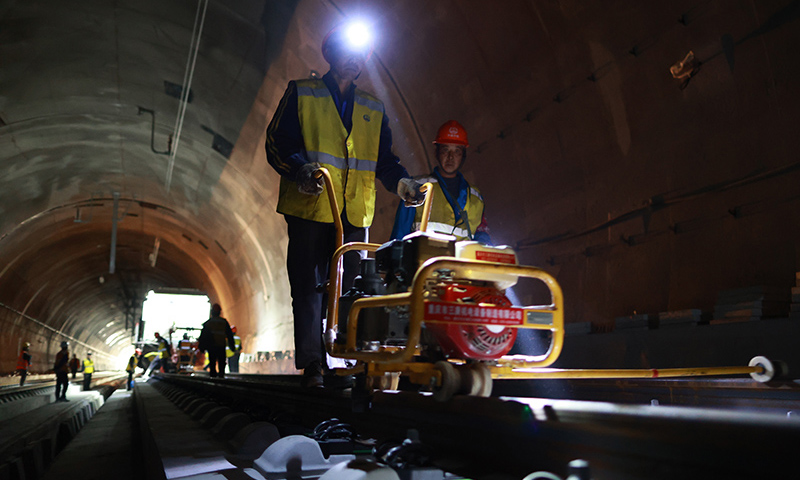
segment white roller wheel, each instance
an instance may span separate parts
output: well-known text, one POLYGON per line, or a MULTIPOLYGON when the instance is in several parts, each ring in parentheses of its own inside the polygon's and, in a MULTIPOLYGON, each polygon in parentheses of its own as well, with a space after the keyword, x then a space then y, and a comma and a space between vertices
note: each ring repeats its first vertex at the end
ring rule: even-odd
POLYGON ((755 356, 749 363, 749 367, 760 366, 765 370, 761 373, 753 372, 749 373, 753 379, 761 383, 766 383, 772 380, 775 376, 776 372, 775 367, 769 359, 763 356, 755 356))
POLYGON ((469 395, 481 397, 488 397, 491 395, 492 387, 492 381, 491 372, 488 366, 483 363, 472 363, 469 368, 472 381, 472 385, 470 390, 469 395))
POLYGON ((434 364, 434 369, 441 372, 441 386, 433 388, 433 396, 435 400, 442 402, 449 400, 459 389, 461 384, 461 379, 459 374, 453 365, 446 361, 439 361, 434 364))

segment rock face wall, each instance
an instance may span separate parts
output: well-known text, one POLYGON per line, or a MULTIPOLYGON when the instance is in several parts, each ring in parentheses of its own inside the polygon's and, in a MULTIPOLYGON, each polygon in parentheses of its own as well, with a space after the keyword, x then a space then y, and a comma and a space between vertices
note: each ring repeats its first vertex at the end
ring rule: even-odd
MULTIPOLYGON (((683 1, 660 4, 633 1, 557 2, 402 1, 387 3, 305 0, 290 2, 209 3, 179 142, 175 127, 197 6, 152 1, 129 6, 94 1, 71 7, 55 1, 18 2, 0 9, 0 290, 0 372, 13 370, 18 345, 29 340, 40 357, 54 354, 62 337, 73 339, 79 347, 125 357, 145 292, 165 286, 205 290, 243 334, 245 351, 284 351, 292 348, 291 305, 285 269, 285 222, 275 211, 278 177, 264 159, 264 131, 289 80, 327 71, 318 46, 330 27, 346 18, 366 17, 378 34, 375 52, 358 85, 385 100, 396 152, 412 175, 427 173, 435 163, 430 143, 439 124, 455 118, 469 130, 470 147, 463 173, 486 197, 486 214, 495 242, 516 246, 524 262, 548 268, 565 290, 567 322, 591 322, 602 330, 617 316, 687 309, 712 310, 719 291, 755 285, 793 287, 798 266, 798 144, 796 112, 800 108, 798 2, 683 1), (683 79, 673 78, 669 68, 693 51, 697 68, 683 79), (112 255, 111 232, 115 217, 119 235, 112 255)), ((380 187, 372 241, 384 242, 390 234, 397 198, 380 187)), ((545 300, 536 285, 522 285, 515 292, 526 304, 545 300)))

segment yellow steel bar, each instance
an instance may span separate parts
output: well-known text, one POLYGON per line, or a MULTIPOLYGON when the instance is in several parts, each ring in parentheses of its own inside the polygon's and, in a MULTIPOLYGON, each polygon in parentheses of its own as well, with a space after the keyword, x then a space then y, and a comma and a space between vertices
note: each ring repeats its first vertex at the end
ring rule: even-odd
POLYGON ((534 368, 521 370, 506 366, 490 367, 493 378, 510 379, 556 379, 579 378, 605 378, 609 379, 638 378, 663 378, 693 376, 730 375, 757 373, 763 373, 764 369, 760 366, 697 367, 657 369, 562 369, 534 368))
POLYGON ((342 258, 344 254, 350 251, 376 251, 380 246, 380 244, 375 244, 359 242, 352 242, 347 244, 339 246, 332 256, 330 267, 330 279, 328 289, 328 309, 326 330, 329 334, 326 337, 326 348, 329 354, 333 355, 333 348, 332 333, 338 330, 338 309, 339 297, 341 296, 343 267, 342 266, 342 258))
POLYGON ((419 231, 425 232, 427 230, 427 226, 429 219, 432 206, 433 197, 432 192, 432 183, 428 182, 424 183, 420 190, 425 193, 425 199, 423 205, 423 211, 419 229, 419 231))

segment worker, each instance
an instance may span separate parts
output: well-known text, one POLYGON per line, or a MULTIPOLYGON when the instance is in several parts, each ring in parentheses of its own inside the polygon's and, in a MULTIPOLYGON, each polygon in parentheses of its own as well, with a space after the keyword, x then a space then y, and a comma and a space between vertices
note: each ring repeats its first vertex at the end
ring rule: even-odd
POLYGON ((28 370, 31 364, 32 357, 29 351, 30 347, 30 343, 26 342, 22 345, 21 351, 18 357, 17 365, 16 370, 20 377, 20 387, 24 386, 24 383, 27 376, 28 370))
POLYGON ((241 337, 237 333, 237 326, 230 326, 233 333, 235 347, 233 350, 226 346, 226 355, 230 373, 239 373, 239 361, 242 349, 242 344, 241 337))
POLYGON ((92 358, 92 352, 87 352, 87 359, 83 360, 82 371, 84 375, 83 382, 83 391, 87 391, 91 389, 91 377, 94 372, 95 368, 95 364, 92 358))
MULTIPOLYGON (((322 387, 324 350, 322 339, 323 293, 316 288, 328 278, 329 262, 335 247, 334 218, 327 195, 323 195, 323 179, 316 177, 321 166, 330 172, 344 230, 344 242, 364 242, 373 219, 376 192, 375 179, 406 202, 417 205, 424 199, 419 183, 412 179, 392 151, 392 136, 383 103, 372 95, 357 88, 354 82, 360 75, 372 50, 372 41, 358 36, 361 27, 340 25, 331 30, 322 43, 322 53, 330 68, 323 78, 290 81, 267 130, 266 150, 268 162, 281 176, 277 211, 284 215, 288 230, 287 268, 293 302, 295 353, 295 367, 303 370, 302 386, 322 387)), ((343 283, 345 291, 350 288, 357 273, 360 256, 358 252, 345 253, 343 283)))
POLYGON ((128 375, 127 384, 126 382, 127 391, 130 391, 133 387, 133 378, 138 361, 139 355, 141 354, 141 350, 135 348, 134 352, 130 358, 126 367, 126 371, 128 375))
POLYGON ((199 339, 199 348, 204 351, 208 352, 210 371, 210 377, 215 377, 224 378, 226 363, 226 356, 225 352, 226 344, 235 350, 235 344, 232 331, 227 319, 221 317, 222 308, 218 303, 212 304, 210 318, 203 325, 199 339))
MULTIPOLYGON (((492 244, 484 214, 484 200, 478 189, 468 183, 460 171, 466 158, 468 143, 467 133, 463 126, 453 119, 441 125, 434 140, 435 154, 438 164, 430 175, 418 179, 421 183, 429 182, 433 184, 433 198, 427 231, 452 235, 459 240, 474 240, 484 244, 492 244)), ((413 231, 418 230, 422 219, 423 208, 409 208, 401 203, 398 208, 391 238, 400 239, 413 231)))
POLYGON ((184 333, 181 340, 178 343, 178 371, 185 370, 183 369, 192 370, 193 361, 192 356, 193 352, 192 343, 189 338, 188 333, 184 333))
POLYGON ((69 371, 70 369, 72 375, 72 379, 76 379, 76 374, 80 367, 80 360, 78 359, 76 354, 73 354, 73 357, 70 359, 69 364, 69 371))
POLYGON ((155 332, 154 335, 157 346, 157 352, 147 368, 146 375, 151 375, 153 371, 169 371, 169 359, 171 356, 171 346, 167 340, 161 336, 159 332, 155 332))
POLYGON ((53 369, 56 375, 56 382, 55 393, 56 401, 68 401, 66 395, 69 383, 69 379, 68 375, 69 371, 68 363, 69 359, 68 342, 63 340, 60 345, 61 349, 56 355, 53 369))

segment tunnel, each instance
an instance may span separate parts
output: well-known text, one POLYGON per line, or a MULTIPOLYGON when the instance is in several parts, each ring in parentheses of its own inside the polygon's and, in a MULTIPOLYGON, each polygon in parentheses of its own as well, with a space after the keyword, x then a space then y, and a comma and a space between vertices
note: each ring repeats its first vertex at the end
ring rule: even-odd
MULTIPOLYGON (((757 348, 798 361, 794 343, 800 306, 800 240, 798 143, 800 4, 797 0, 740 1, 676 0, 667 2, 550 0, 373 2, 360 0, 194 1, 0 1, 0 331, 0 375, 12 375, 22 343, 30 342, 34 373, 48 373, 61 341, 69 341, 76 353, 94 352, 100 369, 121 370, 134 347, 147 292, 173 289, 203 293, 237 326, 245 354, 290 354, 294 350, 291 296, 286 267, 287 226, 277 206, 280 175, 266 162, 266 129, 290 80, 321 77, 329 69, 319 46, 331 28, 349 19, 363 19, 375 33, 375 48, 356 85, 384 101, 395 153, 411 175, 427 175, 437 164, 432 141, 439 125, 454 118, 468 130, 470 147, 461 172, 485 197, 485 214, 494 244, 513 247, 521 264, 538 266, 553 275, 563 289, 565 329, 585 333, 564 356, 561 366, 650 366, 657 360, 676 363, 746 361, 757 348), (664 334, 659 347, 637 350, 628 339, 606 340, 628 319, 668 319, 682 311, 703 326, 731 328, 719 338, 690 330, 664 334), (731 314, 719 305, 734 292, 756 292, 763 303, 742 304, 731 314), (699 352, 714 337, 714 348, 699 352)), ((399 198, 379 185, 370 242, 388 241, 399 198)), ((522 303, 536 303, 541 293, 535 289, 518 291, 522 303)))

